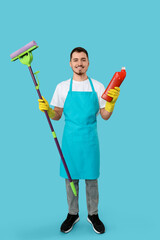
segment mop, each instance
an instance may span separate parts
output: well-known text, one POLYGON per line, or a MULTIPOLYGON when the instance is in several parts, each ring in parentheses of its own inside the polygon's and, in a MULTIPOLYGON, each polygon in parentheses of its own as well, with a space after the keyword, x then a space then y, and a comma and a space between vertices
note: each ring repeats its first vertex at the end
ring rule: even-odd
MULTIPOLYGON (((33 59, 32 51, 39 47, 35 41, 32 41, 20 49, 16 51, 10 55, 11 59, 11 61, 15 61, 15 60, 19 59, 21 63, 27 65, 28 67, 32 78, 36 89, 39 97, 41 100, 42 98, 39 88, 39 82, 37 78, 37 82, 35 77, 36 76, 38 72, 33 73, 31 66, 31 63, 33 59), (38 81, 38 85, 37 83, 38 81)), ((61 158, 66 172, 70 183, 70 185, 74 195, 77 196, 76 190, 72 179, 70 174, 65 160, 61 149, 55 132, 53 128, 52 124, 48 115, 47 111, 44 111, 50 127, 52 134, 59 152, 61 158)))

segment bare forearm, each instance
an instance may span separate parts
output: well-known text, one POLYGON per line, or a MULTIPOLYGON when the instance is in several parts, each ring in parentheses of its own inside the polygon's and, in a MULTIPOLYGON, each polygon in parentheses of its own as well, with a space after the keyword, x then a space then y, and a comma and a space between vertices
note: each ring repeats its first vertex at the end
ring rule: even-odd
POLYGON ((55 116, 51 119, 54 120, 58 120, 62 117, 61 116, 58 112, 54 110, 55 116))
POLYGON ((62 116, 63 110, 64 109, 56 106, 55 105, 54 109, 52 109, 53 116, 51 118, 54 120, 59 120, 62 116))
POLYGON ((109 112, 104 108, 100 110, 100 113, 103 119, 106 120, 107 120, 111 117, 112 113, 113 112, 109 112))
POLYGON ((104 112, 104 120, 107 120, 111 117, 112 113, 113 112, 108 112, 106 109, 104 112))

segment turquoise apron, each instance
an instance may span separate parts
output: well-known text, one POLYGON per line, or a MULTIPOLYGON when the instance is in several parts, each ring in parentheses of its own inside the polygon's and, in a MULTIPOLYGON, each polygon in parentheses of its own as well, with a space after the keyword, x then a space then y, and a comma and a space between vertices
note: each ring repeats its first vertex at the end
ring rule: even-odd
MULTIPOLYGON (((92 92, 88 92, 72 91, 72 84, 73 80, 71 79, 70 83, 70 87, 65 101, 64 106, 63 112, 65 116, 65 123, 62 141, 62 151, 70 173, 72 179, 96 179, 99 177, 100 161, 99 141, 98 140, 96 115, 99 110, 99 104, 97 94, 94 89, 93 83, 89 77, 89 81, 91 85, 92 92)), ((60 176, 64 178, 68 178, 61 160, 60 167, 60 176)))

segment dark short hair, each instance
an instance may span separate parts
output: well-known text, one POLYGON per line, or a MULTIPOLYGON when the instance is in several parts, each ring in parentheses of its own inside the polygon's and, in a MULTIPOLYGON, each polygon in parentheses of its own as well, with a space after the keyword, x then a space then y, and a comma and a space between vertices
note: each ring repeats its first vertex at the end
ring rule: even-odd
POLYGON ((74 48, 70 54, 70 61, 72 57, 72 54, 75 52, 84 52, 87 56, 88 59, 88 53, 84 48, 80 47, 75 47, 77 48, 74 48))

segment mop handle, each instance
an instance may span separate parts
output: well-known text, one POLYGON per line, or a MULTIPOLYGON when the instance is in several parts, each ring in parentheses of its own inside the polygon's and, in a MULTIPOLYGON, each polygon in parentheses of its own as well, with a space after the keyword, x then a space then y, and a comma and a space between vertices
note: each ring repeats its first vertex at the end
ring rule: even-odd
MULTIPOLYGON (((67 166, 62 152, 57 138, 51 122, 47 112, 45 109, 45 114, 49 124, 51 131, 55 141, 60 155, 64 166, 68 177, 70 184, 72 181, 72 180, 67 166)), ((38 85, 37 83, 33 72, 31 66, 28 67, 34 83, 35 87, 39 86, 38 85)), ((39 98, 42 99, 42 98, 39 88, 36 88, 39 98)))
MULTIPOLYGON (((31 67, 31 63, 33 59, 32 51, 38 47, 37 43, 34 40, 12 54, 10 56, 12 60, 10 61, 14 61, 18 59, 19 59, 21 63, 27 65, 29 69, 31 75, 36 89, 39 97, 41 100, 42 98, 39 88, 39 82, 37 79, 38 83, 37 85, 37 83, 33 72, 31 67)), ((58 149, 60 155, 66 172, 70 183, 70 185, 74 195, 77 196, 76 190, 74 184, 72 180, 66 163, 62 152, 60 146, 55 132, 52 125, 49 117, 47 111, 45 111, 45 114, 49 124, 52 134, 58 149)), ((34 73, 37 74, 38 72, 34 73)))

